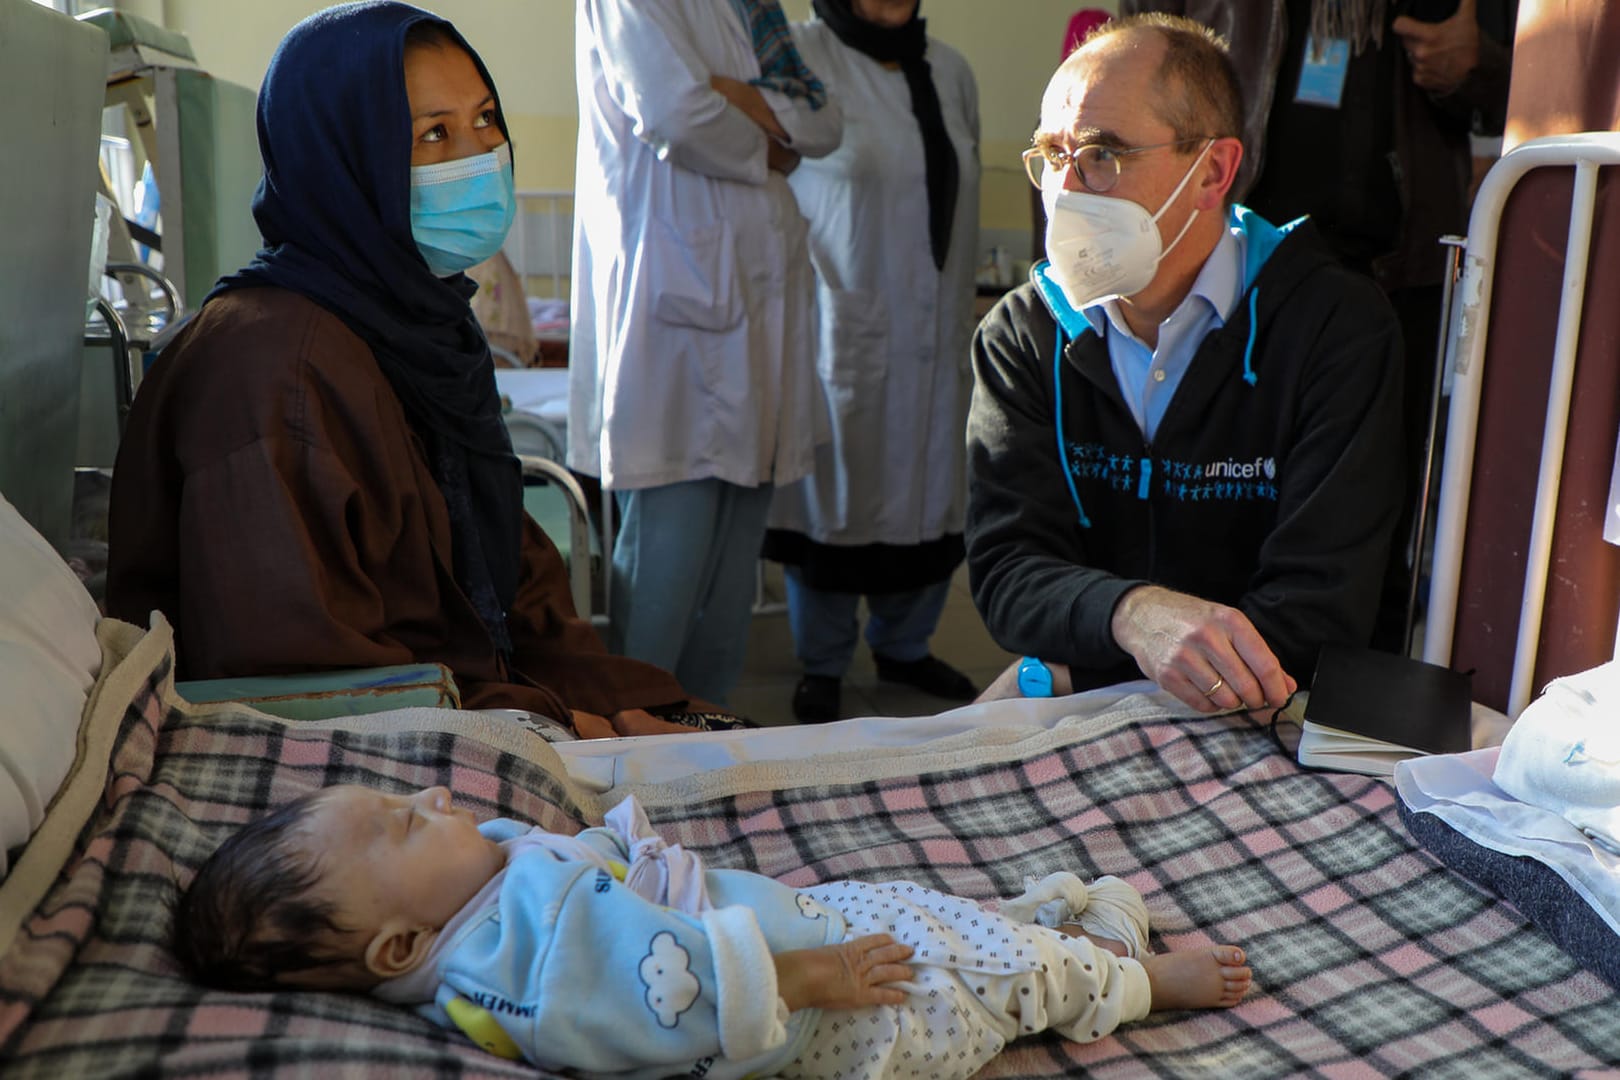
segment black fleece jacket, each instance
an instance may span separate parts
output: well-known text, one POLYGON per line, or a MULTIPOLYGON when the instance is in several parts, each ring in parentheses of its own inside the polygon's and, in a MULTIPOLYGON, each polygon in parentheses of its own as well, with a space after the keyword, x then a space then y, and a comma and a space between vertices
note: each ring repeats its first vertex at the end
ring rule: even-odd
POLYGON ((1113 641, 1110 623, 1117 602, 1134 585, 1152 583, 1236 607, 1252 621, 1292 677, 1308 686, 1319 648, 1326 643, 1366 644, 1370 637, 1390 538, 1403 498, 1399 327, 1385 299, 1369 279, 1340 267, 1317 243, 1308 225, 1280 231, 1239 206, 1231 220, 1247 234, 1245 288, 1228 322, 1205 337, 1149 444, 1123 401, 1104 341, 1038 268, 1031 282, 1009 293, 983 321, 972 344, 976 381, 968 425, 970 496, 966 538, 972 593, 993 637, 1007 650, 1071 665, 1077 689, 1142 677, 1131 658, 1113 641), (1060 320, 1065 326, 1061 375, 1063 456, 1055 426, 1054 364, 1060 320))

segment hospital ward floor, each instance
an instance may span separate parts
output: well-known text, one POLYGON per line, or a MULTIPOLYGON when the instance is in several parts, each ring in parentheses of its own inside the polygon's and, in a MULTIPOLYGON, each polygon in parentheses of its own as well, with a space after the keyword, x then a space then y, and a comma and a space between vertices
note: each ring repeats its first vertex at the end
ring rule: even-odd
MULTIPOLYGON (((792 635, 782 606, 783 586, 780 565, 765 562, 763 602, 769 610, 754 614, 745 670, 729 703, 736 711, 768 726, 795 724, 790 701, 802 671, 793 653, 792 635)), ((955 575, 941 621, 930 645, 934 654, 966 675, 981 690, 1015 658, 994 644, 971 600, 965 566, 955 575)), ((870 652, 863 639, 842 685, 841 717, 930 715, 961 704, 937 698, 905 685, 879 681, 870 652)))

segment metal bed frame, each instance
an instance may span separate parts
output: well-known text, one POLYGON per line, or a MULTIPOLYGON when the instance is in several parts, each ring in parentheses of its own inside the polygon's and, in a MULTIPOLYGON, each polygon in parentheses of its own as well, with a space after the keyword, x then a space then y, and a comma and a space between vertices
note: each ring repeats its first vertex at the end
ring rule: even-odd
POLYGON ((1504 155, 1485 176, 1472 211, 1458 302, 1450 320, 1446 351, 1454 374, 1439 502, 1423 659, 1434 664, 1451 663, 1466 519, 1470 495, 1500 218, 1508 196, 1518 181, 1535 168, 1574 166, 1575 175, 1560 304, 1533 517, 1507 712, 1515 718, 1530 701, 1543 610, 1584 298, 1599 168, 1620 163, 1620 133, 1601 132, 1543 137, 1528 141, 1504 155))

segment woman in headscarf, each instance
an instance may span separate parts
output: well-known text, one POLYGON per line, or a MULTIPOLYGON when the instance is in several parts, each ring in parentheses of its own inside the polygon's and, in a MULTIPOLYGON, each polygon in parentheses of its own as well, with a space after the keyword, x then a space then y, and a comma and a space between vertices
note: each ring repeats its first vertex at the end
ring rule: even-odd
POLYGON ((857 604, 864 594, 869 612, 866 633, 880 679, 905 683, 946 699, 966 701, 975 694, 971 681, 929 651, 954 571, 963 559, 965 423, 971 379, 969 368, 979 197, 977 88, 962 55, 926 35, 917 0, 813 0, 817 20, 793 28, 805 62, 844 104, 845 132, 840 149, 823 159, 803 162, 789 180, 810 227, 810 247, 819 287, 818 370, 833 414, 834 440, 819 448, 812 477, 780 490, 773 505, 765 554, 786 564, 789 614, 803 674, 792 705, 802 723, 838 719, 841 681, 858 643, 857 604))
POLYGON ((265 244, 250 266, 222 280, 141 385, 117 460, 112 498, 108 609, 115 616, 142 624, 158 608, 175 624, 180 677, 211 678, 435 661, 452 669, 467 708, 520 707, 562 722, 586 737, 688 730, 659 716, 686 712, 688 695, 666 671, 608 654, 587 622, 576 617, 559 553, 522 511, 520 470, 503 425, 489 348, 468 306, 475 287, 462 271, 497 252, 514 216, 512 157, 499 100, 481 60, 448 22, 399 2, 365 2, 326 9, 293 27, 274 55, 259 95, 257 120, 265 173, 252 207, 265 244))

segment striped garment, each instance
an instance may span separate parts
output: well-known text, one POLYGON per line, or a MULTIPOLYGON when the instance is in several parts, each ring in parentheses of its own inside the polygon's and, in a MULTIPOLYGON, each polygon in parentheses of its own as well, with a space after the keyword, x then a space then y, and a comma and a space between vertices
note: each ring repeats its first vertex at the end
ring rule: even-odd
MULTIPOLYGON (((929 769, 918 775, 680 801, 675 786, 642 791, 656 828, 714 865, 746 867, 800 886, 831 879, 907 880, 972 898, 1017 895, 1025 877, 1060 869, 1121 876, 1142 893, 1154 920, 1156 948, 1235 942, 1247 948, 1257 987, 1237 1009, 1157 1014, 1084 1046, 1050 1036, 1016 1044, 984 1070, 983 1077, 1342 1077, 1407 1075, 1485 1078, 1598 1073, 1620 1060, 1620 995, 1578 967, 1521 916, 1420 851, 1399 822, 1390 786, 1368 776, 1303 773, 1260 732, 1226 718, 1075 725, 1013 762, 929 769)), ((7 1077, 534 1077, 532 1068, 492 1057, 407 1011, 363 996, 294 992, 237 995, 203 990, 182 980, 164 946, 176 891, 224 833, 268 808, 325 783, 360 781, 401 790, 442 782, 481 818, 504 815, 572 833, 602 808, 563 777, 543 740, 504 729, 477 739, 467 730, 330 730, 230 708, 195 710, 173 701, 166 655, 124 696, 106 788, 47 892, 0 963, 0 1071, 7 1077)))
POLYGON ((762 75, 751 84, 779 92, 789 97, 805 99, 813 110, 819 110, 826 102, 827 96, 825 87, 803 61, 795 45, 784 14, 777 0, 730 0, 744 26, 750 31, 762 75))

